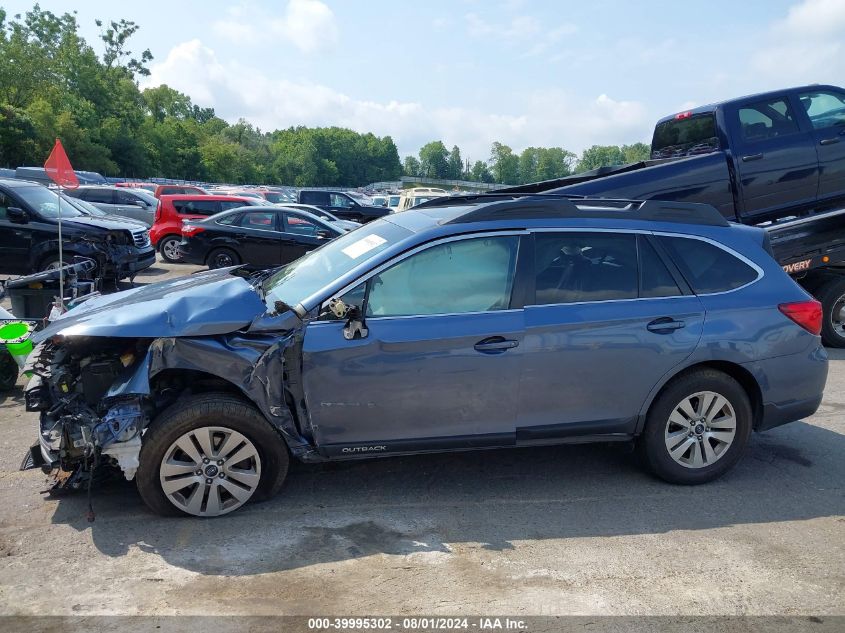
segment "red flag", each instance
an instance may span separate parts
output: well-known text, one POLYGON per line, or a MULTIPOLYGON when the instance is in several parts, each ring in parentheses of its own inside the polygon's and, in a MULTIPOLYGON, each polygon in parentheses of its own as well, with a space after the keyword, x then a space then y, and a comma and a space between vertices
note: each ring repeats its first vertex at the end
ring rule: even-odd
POLYGON ((79 182, 60 140, 57 138, 53 149, 44 165, 48 177, 59 186, 70 189, 74 189, 79 186, 79 182))

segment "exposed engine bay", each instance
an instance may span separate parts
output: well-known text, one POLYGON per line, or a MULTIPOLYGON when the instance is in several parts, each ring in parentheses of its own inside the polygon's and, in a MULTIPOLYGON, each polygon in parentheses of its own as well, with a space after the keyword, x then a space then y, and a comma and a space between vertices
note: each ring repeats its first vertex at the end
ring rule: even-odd
POLYGON ((39 445, 33 447, 30 457, 33 465, 40 467, 52 477, 52 490, 68 488, 77 489, 87 482, 98 465, 110 465, 120 468, 128 480, 133 478, 138 465, 141 432, 148 423, 153 406, 149 400, 137 395, 107 398, 106 394, 117 378, 146 353, 142 341, 80 338, 60 342, 45 341, 35 348, 25 369, 34 374, 25 392, 27 411, 40 411, 39 445))

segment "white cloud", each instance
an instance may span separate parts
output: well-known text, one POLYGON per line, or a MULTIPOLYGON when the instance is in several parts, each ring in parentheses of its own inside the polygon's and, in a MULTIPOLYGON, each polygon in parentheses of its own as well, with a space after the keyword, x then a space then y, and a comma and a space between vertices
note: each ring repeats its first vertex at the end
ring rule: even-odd
POLYGON ((822 83, 840 78, 845 73, 845 7, 843 0, 804 0, 790 8, 785 18, 777 21, 770 27, 766 36, 766 45, 752 56, 751 68, 767 77, 778 80, 779 86, 791 83, 822 83))
POLYGON ((650 127, 650 119, 643 104, 634 101, 616 100, 604 94, 594 99, 575 99, 569 94, 555 89, 525 93, 520 113, 491 112, 461 107, 430 107, 418 102, 378 102, 349 96, 324 85, 271 76, 233 61, 221 61, 212 49, 196 39, 175 46, 163 61, 151 66, 151 76, 144 80, 143 87, 165 84, 190 95, 196 104, 214 107, 218 115, 233 122, 242 116, 266 131, 298 125, 323 126, 336 125, 393 137, 403 155, 416 152, 425 142, 440 138, 449 146, 457 144, 470 159, 487 159, 492 141, 504 142, 518 151, 528 146, 562 146, 572 151, 579 151, 589 145, 638 141, 650 127))
POLYGON ((335 45, 338 39, 338 28, 333 11, 324 3, 319 0, 289 0, 282 15, 276 16, 255 5, 249 4, 234 5, 227 10, 227 17, 214 22, 211 27, 216 35, 241 45, 256 45, 278 40, 287 41, 306 54, 335 45))
POLYGON ((464 16, 466 24, 467 32, 471 37, 485 39, 492 42, 498 41, 504 41, 514 46, 528 46, 523 55, 527 57, 538 55, 545 52, 559 42, 565 36, 573 33, 578 29, 575 25, 566 23, 549 28, 545 27, 537 18, 527 15, 516 16, 505 22, 499 23, 491 22, 483 18, 476 13, 470 12, 464 16))

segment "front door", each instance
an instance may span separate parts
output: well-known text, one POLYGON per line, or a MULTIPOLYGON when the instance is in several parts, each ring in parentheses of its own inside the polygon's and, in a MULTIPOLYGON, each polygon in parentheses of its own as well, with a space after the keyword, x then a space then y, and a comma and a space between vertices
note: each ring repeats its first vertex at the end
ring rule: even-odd
POLYGON ((845 196, 845 92, 828 89, 798 93, 798 100, 812 127, 819 161, 820 171, 818 193, 819 199, 845 196))
POLYGON ((535 300, 525 307, 526 329, 516 437, 519 443, 582 436, 633 433, 641 406, 652 388, 663 376, 693 352, 701 335, 705 313, 698 298, 685 289, 677 271, 671 272, 647 236, 629 233, 554 232, 535 235, 535 300))
POLYGON ((282 264, 292 262, 326 242, 328 238, 320 236, 320 232, 327 229, 304 215, 296 212, 284 212, 282 234, 280 235, 282 264))
POLYGON ((363 302, 368 332, 365 337, 348 341, 343 336, 344 321, 314 321, 307 326, 302 353, 306 399, 316 443, 326 455, 351 455, 360 451, 373 453, 513 444, 523 340, 523 310, 512 302, 519 235, 500 235, 493 237, 464 238, 436 244, 408 256, 375 275, 346 295, 350 302, 363 302))
POLYGON ((813 138, 809 133, 801 130, 793 108, 785 97, 777 97, 762 101, 740 104, 734 107, 728 114, 732 124, 743 211, 748 216, 773 214, 782 210, 811 204, 815 202, 819 179, 818 159, 813 138))
POLYGON ((7 214, 7 207, 21 207, 21 205, 2 191, 0 191, 0 274, 21 274, 30 272, 30 250, 32 229, 26 224, 19 224, 10 221, 7 214))

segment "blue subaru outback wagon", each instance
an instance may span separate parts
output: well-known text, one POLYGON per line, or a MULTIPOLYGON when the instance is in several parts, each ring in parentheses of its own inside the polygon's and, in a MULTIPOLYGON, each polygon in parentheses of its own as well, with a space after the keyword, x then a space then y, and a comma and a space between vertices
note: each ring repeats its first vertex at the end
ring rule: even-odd
POLYGON ((591 200, 539 195, 491 195, 453 201, 445 199, 365 225, 283 267, 250 276, 237 269, 216 270, 87 301, 39 333, 28 367, 35 374, 26 391, 26 407, 41 414, 39 437, 25 464, 55 475, 55 488, 83 487, 96 469, 110 466, 135 479, 142 499, 155 511, 215 517, 278 492, 292 456, 307 462, 438 451, 596 441, 634 441, 647 469, 668 482, 697 485, 717 478, 738 462, 753 430, 762 431, 813 414, 821 402, 828 360, 819 339, 821 307, 772 260, 764 230, 730 224, 710 206, 652 201, 591 200))

